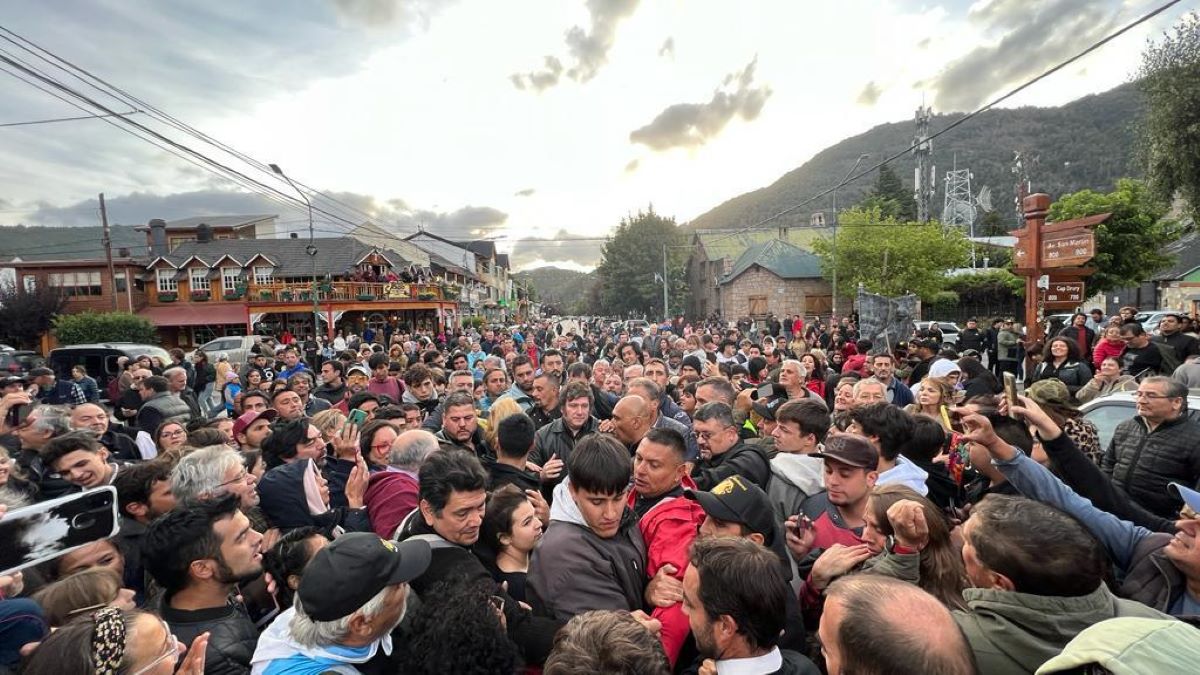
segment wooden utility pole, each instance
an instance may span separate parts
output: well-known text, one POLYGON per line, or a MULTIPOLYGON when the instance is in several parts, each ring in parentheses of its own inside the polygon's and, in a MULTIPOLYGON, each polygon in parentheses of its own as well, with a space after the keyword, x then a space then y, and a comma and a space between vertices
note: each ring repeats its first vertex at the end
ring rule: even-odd
MULTIPOLYGON (((105 251, 108 272, 111 303, 113 312, 117 310, 117 297, 116 280, 112 256, 112 245, 109 224, 107 219, 104 193, 99 193, 99 204, 103 230, 103 243, 105 251)), ((127 284, 132 280, 127 279, 127 284)))

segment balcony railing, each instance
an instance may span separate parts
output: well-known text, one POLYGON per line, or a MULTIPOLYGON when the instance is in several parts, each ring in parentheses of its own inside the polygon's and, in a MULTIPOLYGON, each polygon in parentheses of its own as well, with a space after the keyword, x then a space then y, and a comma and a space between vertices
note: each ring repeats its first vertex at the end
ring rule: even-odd
MULTIPOLYGON (((446 288, 436 284, 422 284, 397 282, 383 283, 340 281, 318 281, 317 286, 317 299, 321 302, 348 302, 382 300, 401 301, 454 301, 458 299, 458 289, 446 288)), ((250 302, 277 303, 312 303, 312 282, 273 282, 265 284, 252 284, 248 286, 243 299, 250 302)))

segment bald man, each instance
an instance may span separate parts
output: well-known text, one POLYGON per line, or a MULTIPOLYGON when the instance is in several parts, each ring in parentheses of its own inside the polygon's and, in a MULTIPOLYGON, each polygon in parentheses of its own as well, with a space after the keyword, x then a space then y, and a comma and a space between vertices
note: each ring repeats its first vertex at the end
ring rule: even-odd
MULTIPOLYGON (((699 456, 699 450, 691 428, 676 420, 662 414, 662 391, 654 380, 646 377, 640 377, 628 382, 626 389, 628 394, 637 395, 647 402, 647 412, 651 416, 650 428, 666 428, 674 430, 684 437, 687 451, 686 456, 687 461, 695 461, 699 456)), ((632 443, 637 444, 641 439, 639 438, 632 443)))
POLYGON ((973 652, 948 609, 933 596, 916 586, 893 578, 871 574, 857 574, 840 578, 827 588, 824 610, 820 620, 819 633, 829 675, 848 673, 888 673, 892 675, 919 675, 936 672, 945 675, 975 675, 978 671, 973 652))
POLYGON ((609 422, 611 426, 611 433, 617 437, 621 442, 631 449, 635 447, 652 427, 654 410, 643 397, 633 394, 621 398, 614 406, 612 418, 609 422))

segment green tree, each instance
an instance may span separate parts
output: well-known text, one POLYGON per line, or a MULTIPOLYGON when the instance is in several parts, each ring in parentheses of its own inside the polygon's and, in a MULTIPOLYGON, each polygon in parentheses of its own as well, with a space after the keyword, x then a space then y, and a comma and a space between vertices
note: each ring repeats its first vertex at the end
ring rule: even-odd
POLYGON ((927 300, 945 288, 946 271, 966 265, 969 259, 969 243, 964 235, 956 229, 945 230, 937 223, 900 222, 895 218, 883 216, 879 209, 856 209, 840 213, 835 252, 834 240, 831 236, 821 237, 813 241, 813 250, 821 258, 824 277, 830 278, 836 266, 840 296, 850 295, 860 283, 869 291, 891 296, 913 293, 927 300))
POLYGON ((158 342, 155 325, 143 317, 124 312, 112 312, 98 313, 89 311, 77 314, 61 315, 54 320, 53 329, 60 344, 74 344, 100 342, 115 342, 119 341, 152 344, 158 342))
POLYGON ((1050 207, 1049 219, 1058 222, 1110 212, 1112 217, 1094 228, 1096 243, 1096 255, 1091 264, 1098 271, 1087 280, 1089 294, 1137 285, 1173 264, 1173 259, 1162 252, 1165 246, 1179 238, 1183 230, 1178 223, 1166 218, 1167 204, 1150 191, 1145 182, 1132 179, 1120 179, 1113 192, 1107 193, 1084 190, 1063 196, 1050 207))
POLYGON ((0 335, 7 342, 23 348, 36 348, 42 335, 50 329, 54 320, 65 308, 67 299, 60 288, 40 284, 29 290, 15 284, 7 284, 0 288, 0 335))
POLYGON ((1136 75, 1139 87, 1146 96, 1147 108, 1142 128, 1142 155, 1150 185, 1159 198, 1168 201, 1178 194, 1188 201, 1192 215, 1200 215, 1200 16, 1193 12, 1185 16, 1159 43, 1150 45, 1143 54, 1142 63, 1136 75))
POLYGON ((916 220, 916 203, 911 191, 905 188, 899 176, 886 164, 880 167, 874 190, 857 206, 864 210, 878 209, 884 218, 890 217, 905 222, 916 220))
POLYGON ((682 308, 685 297, 683 237, 674 219, 661 216, 651 209, 623 219, 617 230, 603 247, 601 261, 596 270, 601 290, 601 306, 605 312, 620 315, 631 313, 657 317, 662 315, 662 286, 654 277, 663 273, 663 245, 667 246, 670 303, 672 311, 682 308))

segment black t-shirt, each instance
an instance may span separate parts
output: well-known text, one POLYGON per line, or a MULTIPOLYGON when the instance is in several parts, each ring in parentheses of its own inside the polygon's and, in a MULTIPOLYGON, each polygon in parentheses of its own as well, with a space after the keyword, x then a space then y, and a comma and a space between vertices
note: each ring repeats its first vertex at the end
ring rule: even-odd
POLYGON ((1121 356, 1122 372, 1129 375, 1138 376, 1145 372, 1151 375, 1161 373, 1162 356, 1158 349, 1153 343, 1149 343, 1145 347, 1137 348, 1127 345, 1121 356))

